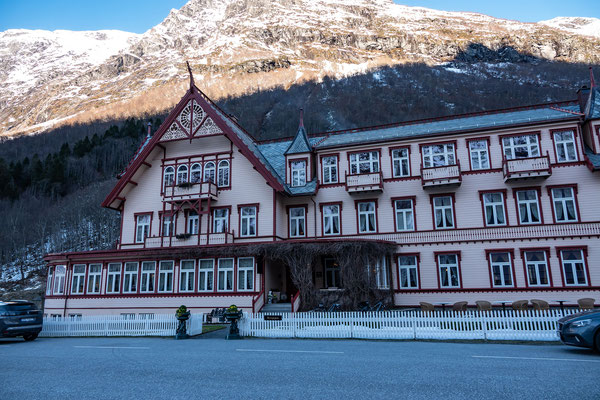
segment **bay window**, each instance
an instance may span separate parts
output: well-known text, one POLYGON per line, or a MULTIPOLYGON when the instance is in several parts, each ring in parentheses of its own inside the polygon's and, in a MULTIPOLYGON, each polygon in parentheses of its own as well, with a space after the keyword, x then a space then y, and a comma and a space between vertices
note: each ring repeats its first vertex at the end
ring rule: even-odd
POLYGON ((140 292, 145 293, 153 293, 155 289, 156 264, 156 262, 150 261, 142 262, 141 281, 140 292))
POLYGON ((158 289, 158 293, 172 292, 173 290, 174 261, 160 261, 159 266, 158 289))
POLYGON ((323 225, 323 235, 340 235, 340 205, 324 205, 322 209, 323 225))
POLYGON ((252 291, 254 286, 254 258, 250 257, 239 257, 238 260, 238 275, 237 277, 238 291, 252 291))
POLYGON ((376 204, 373 200, 368 202, 358 202, 358 233, 373 233, 377 231, 376 204))
POLYGON ((179 279, 180 283, 180 287, 179 292, 190 292, 194 291, 195 273, 195 260, 182 260, 180 263, 180 275, 179 279))
POLYGON ((218 163, 217 184, 218 187, 228 187, 230 184, 230 165, 229 161, 225 160, 223 160, 218 163))
POLYGON ((138 286, 138 263, 134 262, 126 262, 125 265, 123 284, 123 293, 136 293, 138 286))
POLYGON ((294 187, 304 186, 306 183, 306 160, 296 160, 290 162, 291 176, 291 186, 294 187))
POLYGON ((540 153, 538 141, 538 136, 534 134, 530 135, 526 135, 505 137, 502 140, 505 158, 509 160, 524 158, 539 157, 540 153))
POLYGON ((419 286, 418 275, 417 256, 413 255, 402 255, 398 256, 399 288, 402 289, 417 289, 419 286))
POLYGON ((233 291, 234 264, 234 258, 224 258, 222 259, 218 259, 218 280, 217 287, 219 292, 226 291, 233 291))
POLYGON ((306 237, 306 231, 305 229, 306 225, 306 207, 293 207, 289 209, 289 227, 290 231, 289 234, 291 238, 300 237, 306 237))
POLYGON ((512 287, 514 282, 513 278, 512 269, 511 254, 507 252, 492 252, 488 254, 490 263, 492 280, 492 287, 512 287))
POLYGON ((108 266, 106 293, 119 293, 120 291, 121 275, 121 271, 122 265, 119 263, 109 263, 108 266))
POLYGON ((328 156, 322 158, 322 174, 323 184, 331 184, 338 183, 338 156, 328 156))
POLYGON ((148 237, 150 234, 151 214, 142 214, 136 216, 136 230, 135 243, 143 243, 146 237, 148 237))
POLYGON ((445 143, 447 144, 427 145, 422 147, 423 167, 428 168, 439 167, 452 165, 456 165, 455 148, 454 143, 445 143))
POLYGON ((452 196, 439 196, 437 197, 433 197, 434 225, 435 229, 451 229, 455 227, 454 221, 453 198, 452 196))
POLYGON ((400 200, 395 200, 394 203, 395 218, 396 224, 396 231, 411 231, 415 229, 414 216, 414 204, 412 199, 402 199, 400 200))
POLYGON ((84 294, 85 282, 86 264, 77 264, 73 266, 72 286, 71 291, 72 294, 84 294))
POLYGON ((366 174, 379 172, 379 151, 371 151, 367 152, 355 153, 351 154, 349 159, 350 163, 350 175, 362 174, 366 174))
POLYGON ((253 206, 251 207, 241 207, 239 213, 240 211, 240 237, 247 237, 256 236, 257 232, 256 228, 257 220, 257 208, 253 206))
POLYGON ((460 288, 460 279, 458 259, 458 254, 440 254, 437 255, 439 270, 440 284, 441 288, 460 288))
POLYGON ((528 286, 550 286, 549 275, 547 260, 545 251, 526 251, 524 254, 528 286))
POLYGON ((471 162, 471 170, 481 170, 490 168, 489 154, 488 147, 488 140, 472 140, 468 141, 469 145, 470 158, 471 162))
POLYGON ((88 273, 87 294, 99 294, 101 289, 102 265, 100 264, 90 264, 88 268, 88 273))
POLYGON ((517 204, 520 224, 536 224, 541 223, 541 217, 539 204, 538 191, 536 190, 522 190, 516 192, 517 204))
POLYGON ((587 279, 586 267, 584 259, 584 250, 579 249, 560 250, 560 257, 562 264, 564 278, 566 286, 582 286, 588 284, 587 279))
POLYGON ((553 136, 556 152, 557 162, 574 162, 578 160, 576 147, 575 136, 573 131, 564 131, 560 132, 554 132, 553 136))
POLYGON ((391 152, 393 175, 394 178, 399 177, 405 177, 410 176, 410 171, 409 148, 401 148, 399 149, 393 149, 391 152))
POLYGON ((574 188, 570 187, 566 187, 562 188, 552 188, 551 193, 554 210, 555 221, 559 223, 570 222, 578 222, 578 217, 576 208, 574 188))
POLYGON ((213 233, 224 233, 228 232, 229 213, 229 209, 225 208, 218 209, 213 209, 213 233))
POLYGON ((200 259, 199 262, 199 283, 198 290, 202 292, 213 291, 214 277, 214 259, 200 259))
POLYGON ((484 210, 485 226, 502 226, 506 225, 506 214, 504 204, 504 195, 501 191, 496 193, 486 193, 482 194, 484 210))

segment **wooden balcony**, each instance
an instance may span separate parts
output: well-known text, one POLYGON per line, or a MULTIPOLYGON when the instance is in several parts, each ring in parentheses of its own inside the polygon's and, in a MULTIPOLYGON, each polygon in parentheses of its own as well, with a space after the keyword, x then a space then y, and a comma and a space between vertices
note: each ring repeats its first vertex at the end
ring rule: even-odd
POLYGON ((375 173, 362 174, 358 174, 350 175, 346 174, 346 190, 350 193, 360 193, 374 191, 383 191, 383 180, 380 172, 375 173))
POLYGON ((213 182, 199 182, 197 183, 189 183, 165 187, 163 198, 166 201, 193 200, 202 199, 207 199, 218 200, 218 187, 213 182))
POLYGON ((197 246, 214 245, 233 243, 233 233, 229 232, 225 233, 211 233, 207 234, 205 233, 198 235, 181 235, 169 237, 149 237, 145 239, 145 248, 168 247, 197 246))
POLYGON ((421 168, 422 184, 424 188, 435 187, 450 185, 460 185, 462 181, 460 165, 456 164, 456 165, 441 166, 439 167, 421 168))
POLYGON ((552 175, 549 155, 527 158, 514 159, 510 160, 506 159, 503 160, 503 173, 505 182, 519 179, 540 178, 546 178, 552 175))

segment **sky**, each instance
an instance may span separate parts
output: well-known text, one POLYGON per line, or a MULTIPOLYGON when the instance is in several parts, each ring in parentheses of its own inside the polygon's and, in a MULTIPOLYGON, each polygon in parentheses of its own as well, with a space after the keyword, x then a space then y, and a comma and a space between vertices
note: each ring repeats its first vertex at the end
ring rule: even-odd
MULTIPOLYGON (((138 33, 142 33, 161 22, 172 8, 181 8, 188 0, 0 0, 0 32, 9 29, 88 30, 115 29, 138 33)), ((500 1, 480 0, 394 0, 396 3, 450 11, 468 11, 477 12, 500 18, 513 19, 526 22, 532 22, 549 19, 558 16, 583 16, 600 18, 600 0, 504 0, 500 1)))

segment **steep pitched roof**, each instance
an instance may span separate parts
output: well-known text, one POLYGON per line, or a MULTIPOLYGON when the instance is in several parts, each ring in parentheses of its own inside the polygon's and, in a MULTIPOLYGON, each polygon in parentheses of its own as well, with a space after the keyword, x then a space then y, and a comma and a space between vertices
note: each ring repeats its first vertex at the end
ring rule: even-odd
POLYGON ((300 121, 298 130, 296 134, 290 145, 284 153, 286 155, 296 154, 310 152, 312 150, 303 121, 303 110, 301 110, 300 115, 300 121))

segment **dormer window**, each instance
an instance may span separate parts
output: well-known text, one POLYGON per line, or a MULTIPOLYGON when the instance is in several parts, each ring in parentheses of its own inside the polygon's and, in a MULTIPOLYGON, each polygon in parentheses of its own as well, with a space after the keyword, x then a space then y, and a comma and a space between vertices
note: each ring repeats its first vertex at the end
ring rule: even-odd
POLYGON ((169 166, 170 167, 165 168, 164 173, 164 180, 163 178, 164 183, 164 187, 172 186, 174 182, 175 175, 175 171, 173 167, 169 166))
POLYGON ((351 154, 349 159, 350 163, 350 175, 375 173, 379 172, 379 151, 371 151, 367 152, 355 153, 351 154))
POLYGON ((188 169, 186 165, 180 165, 177 169, 177 185, 188 182, 188 169))
POLYGON ((306 183, 306 161, 304 160, 291 161, 291 186, 293 187, 304 186, 306 183))

